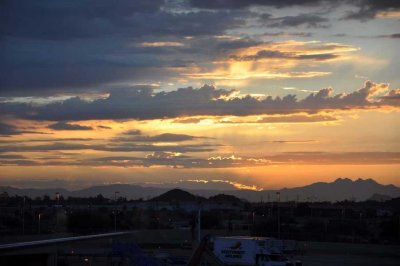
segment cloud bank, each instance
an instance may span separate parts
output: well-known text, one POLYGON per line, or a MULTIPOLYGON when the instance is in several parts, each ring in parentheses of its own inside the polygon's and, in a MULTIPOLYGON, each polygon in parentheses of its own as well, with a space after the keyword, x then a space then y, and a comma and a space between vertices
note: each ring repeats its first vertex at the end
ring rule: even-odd
MULTIPOLYGON (((296 96, 290 94, 283 97, 274 98, 270 96, 262 98, 249 95, 242 95, 236 90, 219 89, 206 85, 198 89, 188 87, 169 92, 164 91, 155 92, 151 89, 133 89, 129 91, 124 90, 124 93, 113 92, 106 98, 88 102, 78 97, 59 102, 41 106, 37 106, 21 103, 0 103, 0 110, 3 114, 25 119, 56 121, 68 121, 114 119, 129 119, 142 120, 175 118, 195 116, 241 116, 275 114, 291 114, 303 112, 311 114, 321 111, 361 109, 377 109, 387 107, 399 107, 398 90, 390 90, 387 83, 374 83, 368 80, 362 88, 349 93, 334 94, 332 88, 322 89, 316 93, 312 93, 299 101, 296 96)), ((176 136, 158 136, 158 138, 177 137, 176 136)), ((60 125, 65 127, 65 123, 60 125)))

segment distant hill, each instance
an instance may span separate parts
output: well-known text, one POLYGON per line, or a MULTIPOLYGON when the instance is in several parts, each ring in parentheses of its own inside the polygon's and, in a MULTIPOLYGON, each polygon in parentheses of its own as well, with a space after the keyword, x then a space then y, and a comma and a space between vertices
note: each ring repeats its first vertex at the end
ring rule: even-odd
POLYGON ((225 202, 234 203, 238 203, 242 200, 232 195, 220 194, 218 194, 210 197, 209 198, 210 201, 218 202, 222 202, 227 203, 225 202))
POLYGON ((251 191, 239 191, 233 195, 253 201, 262 201, 260 200, 268 201, 268 199, 272 200, 276 200, 276 192, 280 191, 281 201, 293 201, 297 200, 304 201, 341 201, 346 200, 365 201, 375 194, 380 194, 389 196, 394 198, 396 197, 400 197, 400 188, 393 185, 382 185, 371 179, 360 179, 353 181, 347 178, 339 178, 330 183, 324 182, 320 182, 302 187, 290 188, 286 188, 279 190, 264 190, 259 192, 251 191))
POLYGON ((115 195, 115 192, 118 192, 117 197, 125 197, 128 199, 137 199, 141 198, 147 200, 155 196, 157 196, 169 190, 168 188, 163 188, 145 187, 137 185, 127 184, 114 184, 110 185, 95 186, 75 191, 71 191, 70 196, 78 197, 86 197, 90 196, 92 197, 96 196, 100 194, 107 198, 113 199, 115 195))
POLYGON ((233 189, 227 190, 197 189, 176 189, 174 193, 162 195, 163 193, 170 192, 171 188, 153 187, 149 187, 127 184, 115 184, 111 185, 95 186, 79 190, 72 191, 60 188, 54 189, 22 189, 10 187, 0 187, 0 192, 6 192, 10 195, 25 195, 31 197, 47 195, 53 198, 57 191, 64 197, 72 196, 75 197, 94 197, 101 193, 104 197, 113 199, 116 191, 118 197, 125 197, 128 199, 137 199, 141 198, 147 200, 155 197, 161 199, 177 200, 186 199, 193 199, 194 195, 205 197, 212 197, 219 194, 224 194, 224 196, 219 195, 213 200, 228 200, 230 196, 254 202, 263 201, 276 201, 276 192, 280 192, 281 201, 336 201, 349 200, 364 201, 369 199, 375 195, 384 195, 391 198, 400 197, 400 188, 393 185, 382 185, 371 179, 360 179, 353 181, 346 178, 340 178, 331 183, 320 182, 301 187, 290 188, 286 188, 279 190, 266 190, 258 191, 233 189), (190 196, 187 192, 194 194, 190 196))
POLYGON ((62 195, 69 195, 71 192, 65 189, 61 188, 38 189, 32 189, 28 188, 24 189, 16 188, 8 186, 2 187, 0 185, 0 193, 2 192, 6 192, 11 196, 16 195, 23 196, 27 196, 33 198, 38 197, 42 197, 45 195, 52 197, 54 197, 57 192, 61 194, 62 195))
POLYGON ((382 202, 392 200, 392 197, 385 195, 374 193, 376 194, 374 194, 367 200, 371 201, 375 201, 382 202))
POLYGON ((179 189, 173 189, 171 190, 166 192, 161 195, 151 199, 151 201, 158 202, 168 202, 179 201, 183 202, 198 201, 205 200, 205 198, 196 196, 186 191, 179 189))
MULTIPOLYGON (((315 183, 304 187, 291 189, 290 191, 293 195, 293 193, 300 194, 307 197, 316 198, 313 200, 325 200, 329 201, 348 200, 352 200, 363 201, 368 199, 374 194, 380 194, 387 195, 392 197, 396 197, 400 196, 400 188, 393 185, 382 185, 371 179, 360 179, 353 181, 347 178, 340 178, 331 183, 315 183)), ((285 195, 285 189, 281 192, 285 195)))

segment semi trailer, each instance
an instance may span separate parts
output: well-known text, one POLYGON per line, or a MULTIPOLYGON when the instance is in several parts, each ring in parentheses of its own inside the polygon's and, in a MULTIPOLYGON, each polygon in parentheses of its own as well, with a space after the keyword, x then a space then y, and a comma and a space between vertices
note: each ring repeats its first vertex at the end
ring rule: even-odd
POLYGON ((301 261, 293 261, 286 256, 283 252, 284 248, 283 241, 278 239, 262 237, 236 236, 230 236, 228 237, 215 237, 211 239, 212 249, 214 254, 220 261, 226 265, 235 266, 291 266, 302 266, 301 261))

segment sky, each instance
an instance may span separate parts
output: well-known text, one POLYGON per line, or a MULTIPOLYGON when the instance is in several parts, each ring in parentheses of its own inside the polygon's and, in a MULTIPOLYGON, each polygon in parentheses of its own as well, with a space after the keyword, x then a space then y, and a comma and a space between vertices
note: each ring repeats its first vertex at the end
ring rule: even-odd
POLYGON ((400 72, 400 0, 338 0, 334 1, 312 0, 123 0, 114 1, 100 0, 3 0, 0 4, 0 185, 31 187, 59 186, 77 188, 98 184, 124 183, 157 184, 186 182, 208 184, 212 188, 228 186, 241 189, 270 189, 301 186, 315 182, 330 182, 342 176, 351 179, 372 178, 381 183, 400 185, 400 72))

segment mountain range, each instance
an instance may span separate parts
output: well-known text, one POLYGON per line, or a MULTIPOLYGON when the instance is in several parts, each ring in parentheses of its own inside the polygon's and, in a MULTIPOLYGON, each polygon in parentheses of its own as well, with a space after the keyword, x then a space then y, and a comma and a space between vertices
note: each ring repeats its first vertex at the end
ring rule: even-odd
MULTIPOLYGON (((276 190, 263 190, 259 191, 236 189, 219 190, 217 189, 199 189, 179 187, 195 195, 205 197, 211 197, 220 194, 230 195, 253 202, 262 201, 276 201, 279 192, 281 201, 291 201, 295 200, 300 201, 334 201, 350 200, 361 201, 378 198, 381 200, 400 197, 400 188, 393 185, 382 185, 371 179, 359 179, 354 181, 347 178, 340 178, 331 183, 322 182, 314 183, 303 187, 287 188, 276 190)), ((152 187, 128 184, 113 184, 111 185, 93 186, 88 188, 77 190, 68 190, 63 188, 41 189, 37 189, 17 188, 9 186, 0 186, 0 193, 5 191, 9 195, 25 195, 31 197, 40 197, 45 195, 54 196, 57 192, 64 197, 93 197, 102 194, 104 197, 112 199, 116 196, 119 197, 125 197, 128 199, 137 199, 141 198, 146 200, 160 195, 174 188, 175 187, 152 187)))

